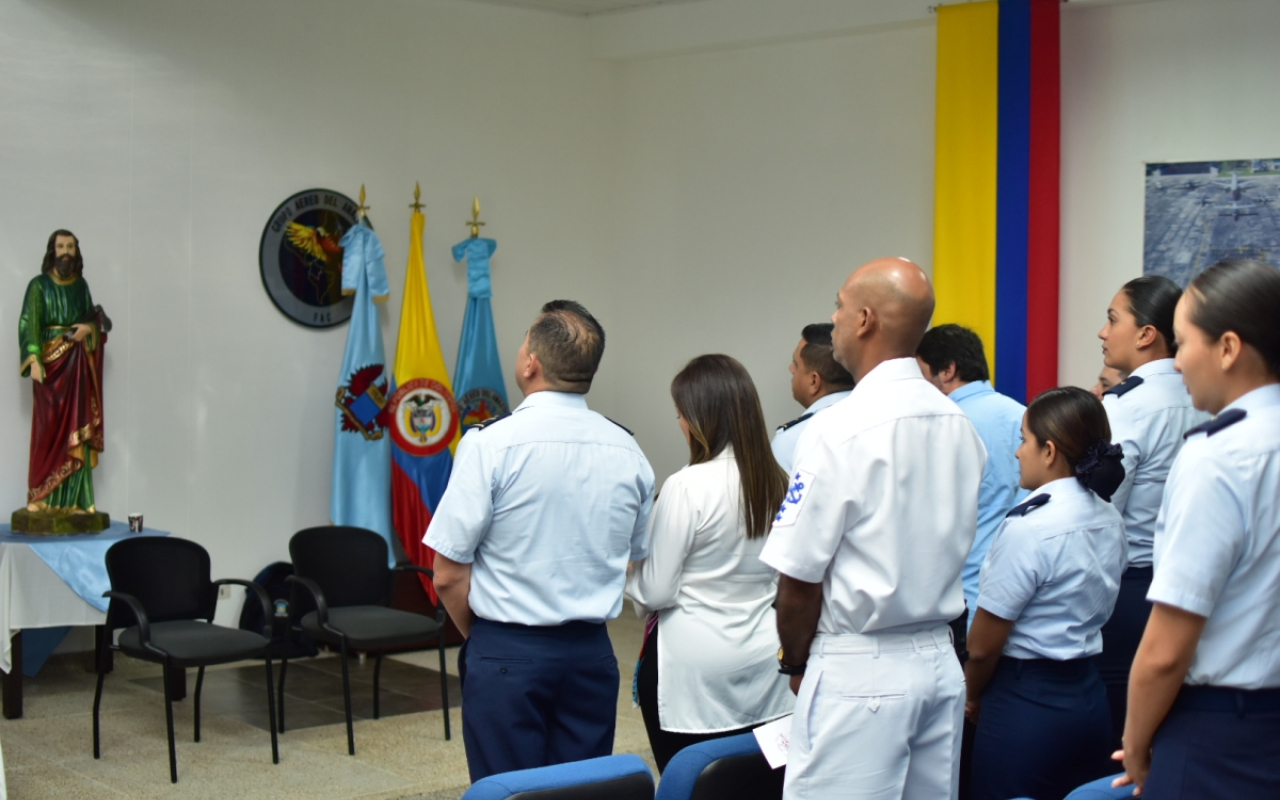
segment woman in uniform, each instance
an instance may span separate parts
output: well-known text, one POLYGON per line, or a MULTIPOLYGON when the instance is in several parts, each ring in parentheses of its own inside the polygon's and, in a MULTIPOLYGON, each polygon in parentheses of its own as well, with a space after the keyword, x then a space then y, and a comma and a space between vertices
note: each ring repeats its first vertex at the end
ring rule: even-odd
POLYGON ((1018 456, 1021 486, 1032 491, 1032 497, 1012 510, 997 533, 981 571, 977 611, 969 633, 966 716, 976 724, 970 797, 974 800, 1007 800, 1014 797, 1060 800, 1076 786, 1108 773, 1110 722, 1106 693, 1093 658, 1102 650, 1101 628, 1113 609, 1128 554, 1122 519, 1108 500, 1123 478, 1120 448, 1112 443, 1107 417, 1100 402, 1087 391, 1075 387, 1052 389, 1038 396, 1025 410, 1018 456))
POLYGON ((1260 261, 1220 261, 1193 280, 1177 306, 1178 365, 1195 406, 1217 417, 1191 431, 1169 477, 1156 536, 1154 577, 1148 597, 1154 606, 1131 671, 1128 714, 1122 756, 1127 776, 1116 783, 1134 782, 1152 799, 1280 797, 1280 421, 1280 271, 1260 261))
POLYGON ((650 556, 633 567, 625 588, 642 612, 652 613, 636 675, 636 693, 659 772, 680 749, 696 742, 736 734, 791 712, 795 702, 786 677, 777 673, 778 642, 773 602, 776 592, 774 571, 759 558, 775 515, 787 492, 787 477, 773 457, 758 395, 749 375, 739 362, 725 355, 706 355, 693 359, 673 380, 671 391, 690 453, 690 464, 667 479, 650 515, 650 556))
POLYGON ((1123 730, 1130 667, 1150 611, 1146 596, 1152 577, 1152 543, 1167 476, 1187 431, 1209 418, 1195 409, 1173 363, 1176 349, 1173 331, 1174 311, 1182 291, 1175 282, 1160 276, 1144 276, 1126 283, 1114 297, 1107 311, 1107 322, 1098 335, 1103 342, 1104 364, 1119 371, 1124 380, 1104 391, 1103 400, 1114 441, 1124 449, 1125 478, 1111 500, 1124 519, 1130 554, 1114 612, 1102 630, 1103 650, 1097 662, 1108 694, 1112 717, 1113 745, 1117 747, 1123 730))

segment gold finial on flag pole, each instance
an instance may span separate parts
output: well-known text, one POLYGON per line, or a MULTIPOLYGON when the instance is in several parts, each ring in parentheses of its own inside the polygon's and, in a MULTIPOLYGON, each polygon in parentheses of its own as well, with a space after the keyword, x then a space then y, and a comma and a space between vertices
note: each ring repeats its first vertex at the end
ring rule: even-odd
POLYGON ((366 213, 371 207, 366 204, 366 192, 365 185, 362 183, 359 196, 359 203, 357 207, 357 218, 364 218, 368 215, 366 213))
POLYGON ((479 220, 480 212, 481 211, 478 197, 473 198, 472 215, 472 221, 463 223, 471 228, 470 238, 479 238, 479 227, 487 224, 479 220))
POLYGON ((420 203, 420 186, 419 182, 415 181, 414 202, 409 207, 415 211, 420 213, 425 204, 420 203))

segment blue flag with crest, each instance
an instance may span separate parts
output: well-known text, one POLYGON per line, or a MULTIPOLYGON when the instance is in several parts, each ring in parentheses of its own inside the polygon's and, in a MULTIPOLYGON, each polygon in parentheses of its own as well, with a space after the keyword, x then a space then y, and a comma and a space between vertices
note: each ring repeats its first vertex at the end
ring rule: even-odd
POLYGON ((340 242, 343 248, 342 293, 356 295, 335 400, 335 437, 330 518, 333 524, 355 526, 373 530, 388 540, 389 554, 392 550, 391 467, 387 406, 390 379, 386 364, 377 306, 387 300, 389 290, 384 261, 384 251, 377 236, 364 219, 350 228, 340 242))
POLYGON ((510 410, 499 355, 490 300, 492 294, 489 261, 497 246, 496 240, 472 237, 454 246, 452 251, 455 261, 467 260, 468 296, 453 383, 463 431, 487 419, 504 414, 510 410))

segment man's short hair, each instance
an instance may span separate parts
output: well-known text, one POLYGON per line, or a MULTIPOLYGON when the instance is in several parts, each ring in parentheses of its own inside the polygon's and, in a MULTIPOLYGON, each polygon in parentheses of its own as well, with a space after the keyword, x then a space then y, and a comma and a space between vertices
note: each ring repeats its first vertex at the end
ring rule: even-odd
POLYGON ((800 356, 807 369, 818 373, 823 382, 829 387, 840 390, 852 388, 855 382, 849 371, 835 361, 833 354, 832 333, 834 327, 832 323, 807 324, 802 331, 802 338, 806 344, 800 349, 800 356))
POLYGON ((954 362, 956 369, 956 377, 963 382, 987 381, 990 375, 982 340, 974 331, 957 324, 943 324, 932 328, 926 332, 917 349, 917 356, 923 360, 935 374, 943 371, 954 362))
POLYGON ((538 318, 529 329, 529 351, 537 355, 542 365, 543 375, 554 390, 585 394, 589 389, 602 357, 605 344, 605 334, 602 326, 581 304, 570 300, 554 300, 544 305, 538 318))

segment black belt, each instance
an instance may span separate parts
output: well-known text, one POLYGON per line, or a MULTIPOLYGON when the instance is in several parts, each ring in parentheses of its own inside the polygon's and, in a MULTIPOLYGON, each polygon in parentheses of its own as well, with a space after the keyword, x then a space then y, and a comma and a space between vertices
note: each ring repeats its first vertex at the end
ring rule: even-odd
POLYGON ((1211 712, 1232 712, 1240 714, 1263 714, 1280 713, 1280 688, 1271 688, 1256 690, 1246 690, 1234 688, 1203 685, 1182 685, 1174 707, 1185 710, 1211 712))
POLYGON ((1147 566, 1145 567, 1130 567, 1123 572, 1122 579, 1131 580, 1141 580, 1151 581, 1153 578, 1153 567, 1147 566))

